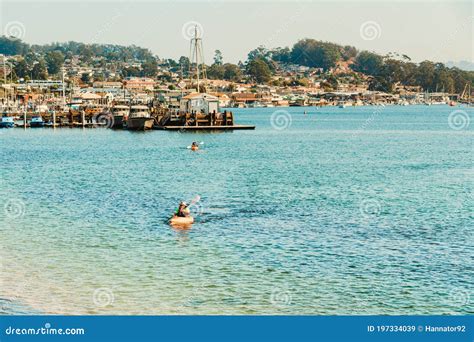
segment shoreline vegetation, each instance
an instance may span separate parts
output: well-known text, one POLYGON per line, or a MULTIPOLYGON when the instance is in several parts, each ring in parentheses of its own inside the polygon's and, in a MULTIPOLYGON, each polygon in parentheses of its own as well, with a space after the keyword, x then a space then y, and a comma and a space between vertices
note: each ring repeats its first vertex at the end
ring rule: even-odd
MULTIPOLYGON (((301 39, 291 47, 269 49, 261 46, 249 52, 247 60, 238 64, 224 63, 224 58, 220 50, 215 50, 213 63, 206 66, 207 77, 211 80, 229 81, 228 90, 233 91, 239 83, 280 87, 298 87, 319 88, 323 91, 332 91, 362 88, 389 93, 399 93, 402 87, 418 88, 421 92, 442 92, 450 94, 460 94, 465 90, 466 84, 474 85, 474 72, 462 70, 455 67, 450 68, 441 63, 426 61, 419 63, 413 63, 410 57, 404 54, 390 53, 384 56, 368 51, 360 51, 352 46, 346 46, 310 39, 301 39)), ((44 45, 30 45, 16 38, 1 36, 0 41, 0 54, 8 56, 7 71, 12 81, 61 79, 61 71, 64 66, 68 77, 83 85, 104 81, 120 81, 129 77, 147 77, 155 79, 158 84, 167 85, 172 91, 179 79, 188 78, 192 66, 188 57, 182 56, 177 60, 157 57, 148 49, 133 45, 125 46, 106 44, 87 44, 75 42, 55 43, 44 45)))

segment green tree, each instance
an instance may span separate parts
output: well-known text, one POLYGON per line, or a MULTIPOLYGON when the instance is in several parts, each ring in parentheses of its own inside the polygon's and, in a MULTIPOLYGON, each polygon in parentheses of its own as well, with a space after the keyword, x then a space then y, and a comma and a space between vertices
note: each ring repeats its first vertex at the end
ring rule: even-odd
POLYGON ((293 63, 305 66, 321 68, 327 70, 335 66, 337 61, 341 59, 341 47, 335 44, 325 42, 317 41, 313 39, 303 39, 296 43, 291 51, 291 59, 293 63))
POLYGON ((338 79, 333 75, 329 75, 325 80, 328 85, 334 90, 338 88, 338 83, 339 85, 338 79))
POLYGON ((230 81, 239 82, 242 78, 242 72, 238 65, 227 63, 225 64, 224 65, 224 74, 223 78, 230 81))
POLYGON ((142 75, 142 70, 139 69, 139 68, 132 66, 122 70, 122 73, 123 77, 138 77, 142 75))
POLYGON ((211 79, 224 79, 225 69, 226 68, 222 65, 216 64, 215 63, 208 68, 207 67, 206 73, 207 71, 207 76, 211 79))
POLYGON ((419 64, 417 69, 415 77, 417 85, 419 85, 426 91, 434 91, 435 85, 435 66, 433 62, 428 61, 424 61, 419 64))
POLYGON ((377 76, 382 70, 383 63, 383 59, 380 55, 366 51, 363 51, 358 54, 352 66, 353 70, 364 73, 364 74, 369 75, 377 76))
POLYGON ((81 56, 81 60, 84 62, 89 62, 94 54, 90 46, 83 44, 81 44, 78 50, 78 54, 81 56))
POLYGON ((251 51, 248 53, 248 57, 247 59, 249 62, 255 60, 255 59, 259 59, 265 61, 269 58, 269 52, 264 46, 260 46, 255 49, 251 51))
POLYGON ((190 67, 190 63, 191 65, 189 58, 184 56, 181 56, 179 59, 178 64, 180 69, 182 70, 184 76, 189 74, 190 67))
POLYGON ((402 84, 407 85, 415 85, 416 83, 416 79, 417 65, 414 63, 410 62, 406 62, 402 64, 403 72, 403 77, 401 81, 402 84))
POLYGON ((374 91, 391 92, 392 90, 393 84, 387 78, 380 76, 374 76, 369 82, 369 84, 368 89, 374 91))
POLYGON ((9 55, 22 55, 26 54, 29 50, 29 46, 21 41, 22 40, 12 37, 0 36, 0 54, 9 55))
POLYGON ((47 66, 49 74, 56 74, 60 72, 62 65, 63 67, 64 59, 65 59, 64 55, 61 51, 55 50, 56 51, 51 51, 47 53, 45 58, 47 63, 47 66))
POLYGON ((251 78, 255 80, 258 83, 264 83, 269 81, 271 77, 271 71, 266 62, 259 58, 257 58, 250 61, 247 66, 247 72, 251 78))
POLYGON ((222 65, 223 63, 223 58, 222 54, 220 50, 215 50, 214 59, 214 64, 217 65, 222 65))
POLYGON ((14 71, 15 75, 19 78, 27 78, 28 76, 28 71, 29 69, 28 64, 27 64, 25 59, 22 59, 18 61, 14 67, 14 71))
POLYGON ((32 78, 34 79, 41 80, 45 80, 48 78, 47 65, 43 58, 41 59, 35 63, 32 69, 32 78))
POLYGON ((149 59, 148 59, 141 65, 142 69, 143 75, 148 77, 152 77, 156 76, 157 72, 157 62, 155 58, 151 58, 149 59))
POLYGON ((342 48, 342 58, 347 61, 348 60, 356 57, 358 52, 356 48, 352 46, 347 45, 342 48))
POLYGON ((440 91, 452 93, 455 89, 454 83, 454 79, 451 75, 450 70, 442 63, 436 63, 435 66, 435 72, 434 79, 435 91, 440 91))
POLYGON ((81 80, 82 82, 87 84, 90 83, 90 77, 89 73, 83 73, 81 76, 81 80))
POLYGON ((287 47, 283 48, 279 47, 270 51, 271 57, 273 61, 281 63, 290 63, 291 61, 291 52, 289 48, 287 47))

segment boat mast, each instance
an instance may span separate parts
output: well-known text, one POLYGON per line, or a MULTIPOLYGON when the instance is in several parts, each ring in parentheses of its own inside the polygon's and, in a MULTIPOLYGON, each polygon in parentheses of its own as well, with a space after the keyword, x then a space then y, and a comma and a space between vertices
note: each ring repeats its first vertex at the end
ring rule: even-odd
POLYGON ((199 81, 199 68, 198 51, 198 41, 197 24, 195 27, 195 46, 196 64, 196 69, 197 85, 197 89, 198 93, 200 92, 199 81))
POLYGON ((65 90, 65 83, 64 85, 65 77, 65 70, 64 65, 61 69, 62 75, 62 110, 64 113, 66 105, 65 90))
MULTIPOLYGON (((195 29, 194 38, 191 39, 190 52, 190 69, 194 63, 196 66, 196 74, 197 88, 197 92, 200 93, 200 72, 201 74, 200 68, 201 66, 204 81, 206 86, 206 74, 203 53, 202 38, 198 37, 198 28, 196 24, 195 29)), ((191 85, 192 83, 192 76, 191 77, 191 85)), ((192 73, 190 71, 190 76, 192 73)))

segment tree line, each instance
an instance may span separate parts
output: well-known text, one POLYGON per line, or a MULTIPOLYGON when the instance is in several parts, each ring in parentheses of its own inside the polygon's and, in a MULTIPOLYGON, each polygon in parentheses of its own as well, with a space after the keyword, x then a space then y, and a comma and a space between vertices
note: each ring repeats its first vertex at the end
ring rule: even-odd
MULTIPOLYGON (((79 56, 79 64, 97 67, 109 68, 114 70, 118 69, 122 77, 135 76, 147 76, 152 77, 156 75, 157 71, 157 59, 150 50, 133 45, 129 46, 125 46, 109 44, 86 44, 72 41, 63 43, 55 43, 43 45, 29 45, 16 38, 2 36, 0 39, 0 53, 7 55, 19 55, 23 57, 15 62, 13 71, 16 78, 37 79, 46 79, 50 76, 58 75, 67 60, 72 60, 75 56, 79 56), (134 62, 132 66, 122 67, 120 64, 124 62, 134 62)), ((95 75, 99 78, 104 78, 104 75, 95 75)), ((89 75, 83 75, 83 79, 87 79, 89 75)))
MULTIPOLYGON (((461 70, 455 67, 450 68, 441 63, 426 61, 414 64, 408 56, 394 53, 383 55, 367 51, 359 51, 353 46, 343 45, 306 38, 298 41, 291 47, 281 47, 270 49, 261 46, 249 52, 246 61, 237 64, 225 63, 221 51, 216 49, 213 63, 207 67, 207 76, 212 79, 221 79, 236 82, 242 81, 280 85, 307 85, 307 79, 299 77, 282 83, 274 78, 291 65, 311 68, 321 74, 322 83, 330 88, 336 88, 339 81, 344 78, 361 83, 361 75, 368 76, 369 89, 391 92, 395 84, 411 86, 419 86, 425 91, 431 92, 440 91, 452 93, 461 93, 468 82, 474 85, 474 72, 461 70), (336 75, 331 72, 339 62, 348 62, 350 69, 349 75, 336 75)), ((15 77, 20 78, 46 79, 50 75, 58 75, 65 61, 79 56, 81 64, 117 70, 120 77, 139 76, 157 76, 157 58, 150 50, 136 46, 124 46, 108 44, 87 44, 75 42, 55 43, 44 45, 29 45, 18 39, 1 36, 0 41, 0 53, 8 55, 20 55, 24 57, 15 63, 14 70, 15 77)), ((192 68, 188 57, 182 56, 177 61, 170 59, 163 60, 169 70, 187 77, 192 68)), ((171 75, 160 75, 165 80, 171 80, 171 75)), ((85 75, 83 80, 88 82, 89 76, 85 75)), ((102 75, 95 75, 99 79, 102 75)))

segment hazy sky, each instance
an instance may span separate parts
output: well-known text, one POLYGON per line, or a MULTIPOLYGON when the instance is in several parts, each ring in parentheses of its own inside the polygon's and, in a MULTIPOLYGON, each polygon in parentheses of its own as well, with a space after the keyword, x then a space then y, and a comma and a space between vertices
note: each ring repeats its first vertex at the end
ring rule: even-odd
POLYGON ((214 49, 221 49, 226 63, 245 60, 248 52, 261 44, 267 47, 290 46, 299 39, 307 37, 344 44, 381 53, 394 51, 406 54, 417 62, 426 59, 445 62, 452 60, 473 60, 473 6, 471 1, 305 1, 159 1, 46 1, 0 0, 0 28, 3 34, 8 33, 22 37, 27 43, 41 43, 60 42, 72 40, 89 43, 110 43, 128 45, 133 44, 149 48, 161 57, 177 58, 182 55, 189 56, 189 43, 185 36, 188 28, 196 21, 202 27, 206 62, 211 62, 214 49))

